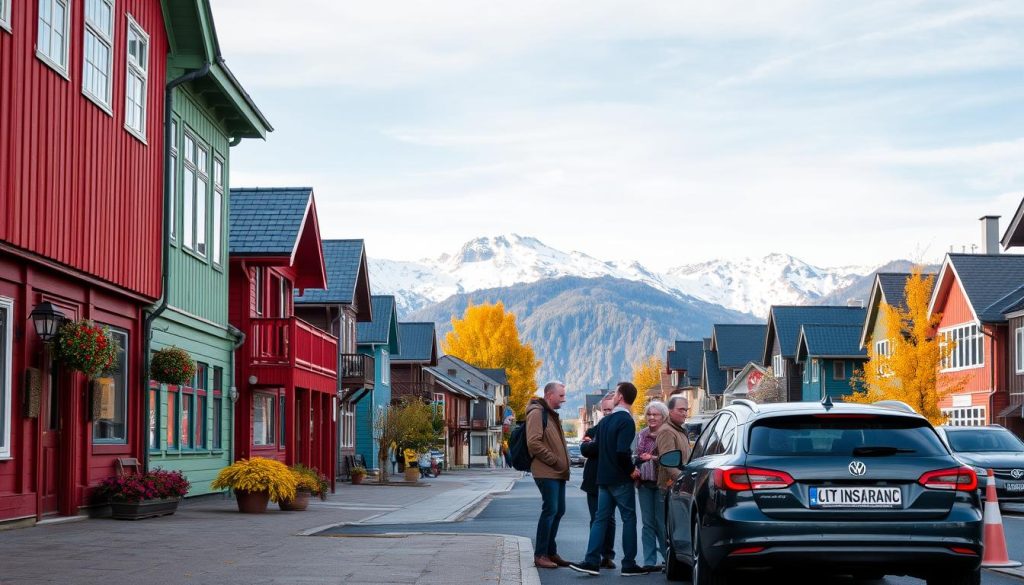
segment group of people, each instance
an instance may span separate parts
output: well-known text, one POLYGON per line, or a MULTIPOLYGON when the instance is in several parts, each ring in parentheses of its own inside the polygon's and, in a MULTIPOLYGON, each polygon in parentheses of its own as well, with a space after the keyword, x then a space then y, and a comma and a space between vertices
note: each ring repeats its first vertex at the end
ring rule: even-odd
POLYGON ((546 569, 565 567, 596 576, 602 568, 614 570, 615 510, 619 512, 621 523, 621 574, 625 576, 641 575, 663 570, 667 552, 664 512, 666 494, 681 471, 657 464, 658 455, 675 450, 682 451, 684 461, 689 458, 690 444, 683 426, 688 413, 688 402, 683 395, 674 395, 666 402, 652 401, 645 408, 646 427, 637 434, 631 407, 637 397, 637 388, 629 382, 622 382, 601 401, 602 418, 596 426, 587 430, 581 444, 581 452, 586 458, 581 489, 586 492, 590 516, 589 540, 585 558, 580 562, 571 563, 558 555, 556 539, 560 521, 565 511, 565 488, 570 475, 568 450, 557 411, 565 401, 565 384, 555 381, 545 385, 542 397, 531 400, 526 410, 526 440, 533 461, 530 469, 542 497, 542 509, 538 522, 535 545, 535 566, 546 569), (643 564, 638 564, 636 507, 639 499, 642 521, 643 564))

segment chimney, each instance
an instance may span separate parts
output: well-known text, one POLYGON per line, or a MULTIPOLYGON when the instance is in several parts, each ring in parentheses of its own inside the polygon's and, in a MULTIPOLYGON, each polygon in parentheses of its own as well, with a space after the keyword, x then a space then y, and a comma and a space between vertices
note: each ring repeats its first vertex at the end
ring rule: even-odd
POLYGON ((985 255, 997 255, 1000 253, 999 234, 999 222, 1000 216, 987 215, 980 218, 982 225, 982 243, 985 255))
POLYGON ((847 307, 864 308, 865 303, 863 299, 851 298, 847 300, 847 307))

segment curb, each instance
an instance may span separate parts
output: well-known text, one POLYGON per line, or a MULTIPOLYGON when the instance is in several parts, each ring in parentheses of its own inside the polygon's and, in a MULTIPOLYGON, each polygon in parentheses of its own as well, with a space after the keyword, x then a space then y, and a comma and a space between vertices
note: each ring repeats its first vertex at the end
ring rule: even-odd
POLYGON ((1024 570, 1017 568, 984 568, 982 569, 994 572, 1024 580, 1024 570))
POLYGON ((522 585, 540 585, 541 583, 538 571, 534 563, 534 549, 532 545, 532 541, 526 537, 514 536, 506 536, 506 538, 514 538, 518 541, 520 554, 521 581, 522 585))

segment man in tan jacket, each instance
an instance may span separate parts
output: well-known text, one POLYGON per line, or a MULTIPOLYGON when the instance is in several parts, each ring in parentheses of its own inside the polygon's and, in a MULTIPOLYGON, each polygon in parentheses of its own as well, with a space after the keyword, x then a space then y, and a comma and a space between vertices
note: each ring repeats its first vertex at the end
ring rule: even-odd
POLYGON ((537 528, 535 547, 535 565, 540 568, 556 568, 570 564, 557 554, 556 539, 559 523, 565 511, 565 487, 570 474, 568 451, 557 411, 565 401, 565 384, 554 381, 545 385, 543 398, 532 399, 526 408, 526 442, 532 458, 531 471, 542 498, 542 508, 537 528))
MULTIPOLYGON (((674 450, 682 451, 682 462, 686 463, 690 456, 691 447, 686 433, 683 427, 688 413, 688 400, 683 396, 678 394, 670 397, 667 404, 669 411, 669 419, 659 430, 656 436, 656 450, 658 454, 664 454, 674 450)), ((671 468, 659 465, 657 481, 661 491, 667 491, 682 472, 679 468, 671 468)))

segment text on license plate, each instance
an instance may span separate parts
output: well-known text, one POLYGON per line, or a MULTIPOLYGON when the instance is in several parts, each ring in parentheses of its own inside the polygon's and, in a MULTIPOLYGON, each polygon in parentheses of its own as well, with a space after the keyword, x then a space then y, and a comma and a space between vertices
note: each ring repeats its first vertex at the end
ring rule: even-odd
POLYGON ((1011 491, 1016 492, 1024 491, 1024 483, 1006 483, 1004 486, 1007 491, 1011 491))
POLYGON ((892 508, 902 507, 902 493, 900 487, 811 487, 809 490, 810 506, 815 508, 834 507, 892 508))

